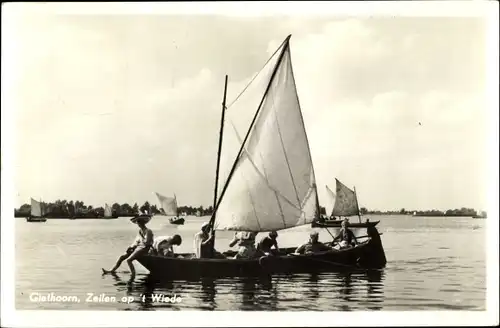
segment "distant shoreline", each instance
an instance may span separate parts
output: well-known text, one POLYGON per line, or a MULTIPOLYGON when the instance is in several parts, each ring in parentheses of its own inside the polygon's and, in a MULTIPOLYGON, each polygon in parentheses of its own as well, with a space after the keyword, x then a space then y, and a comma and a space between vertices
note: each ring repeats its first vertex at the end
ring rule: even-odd
POLYGON ((460 214, 413 214, 410 216, 417 217, 474 217, 474 215, 460 214))
MULTIPOLYGON (((105 211, 103 207, 99 207, 95 208, 89 205, 85 205, 83 201, 74 201, 58 200, 55 202, 41 203, 47 209, 44 216, 47 218, 72 218, 72 215, 76 215, 75 219, 103 218, 105 211)), ((369 209, 365 207, 359 209, 360 215, 385 215, 389 216, 398 215, 406 215, 418 217, 487 217, 486 211, 478 211, 473 208, 465 208, 449 209, 444 211, 435 209, 427 210, 421 210, 401 208, 400 210, 385 210, 369 209)), ((112 218, 121 217, 130 217, 135 215, 135 213, 146 212, 154 215, 162 213, 161 209, 147 201, 140 207, 137 202, 132 206, 127 203, 122 204, 116 203, 112 204, 111 209, 113 214, 112 218)), ((177 207, 177 212, 182 216, 192 215, 197 216, 203 216, 212 215, 213 207, 204 208, 203 206, 195 207, 187 205, 177 207)), ((14 217, 28 217, 31 212, 31 206, 28 204, 24 204, 19 208, 14 208, 14 217)), ((320 206, 320 215, 326 215, 326 207, 320 206)))

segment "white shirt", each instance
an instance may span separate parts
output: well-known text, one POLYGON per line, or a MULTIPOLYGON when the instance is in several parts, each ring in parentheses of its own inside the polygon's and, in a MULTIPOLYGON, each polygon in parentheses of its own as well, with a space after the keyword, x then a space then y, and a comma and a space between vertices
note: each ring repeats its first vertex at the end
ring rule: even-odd
POLYGON ((137 247, 145 247, 151 245, 153 242, 153 233, 150 229, 146 228, 146 230, 144 234, 142 230, 139 230, 138 234, 133 243, 131 247, 139 246, 137 247))
POLYGON ((156 238, 155 237, 153 244, 153 248, 159 252, 159 253, 163 253, 163 250, 166 249, 172 252, 173 252, 173 245, 171 244, 172 240, 172 237, 168 236, 160 236, 156 238))

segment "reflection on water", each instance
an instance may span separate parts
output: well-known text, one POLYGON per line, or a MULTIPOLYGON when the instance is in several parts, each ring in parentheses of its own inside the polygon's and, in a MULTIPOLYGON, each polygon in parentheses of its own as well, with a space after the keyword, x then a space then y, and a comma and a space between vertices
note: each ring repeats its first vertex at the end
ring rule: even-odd
POLYGON ((118 293, 125 293, 133 297, 134 301, 123 310, 154 310, 163 309, 178 310, 191 308, 209 310, 275 311, 284 310, 340 310, 345 311, 369 309, 374 310, 380 310, 383 301, 384 271, 365 271, 361 272, 327 273, 321 274, 302 274, 271 277, 267 276, 224 279, 205 278, 200 281, 163 281, 148 275, 140 275, 133 279, 123 279, 116 275, 110 276, 118 293), (175 294, 177 299, 181 296, 182 302, 165 301, 166 297, 172 298, 175 294))
MULTIPOLYGON (((114 275, 101 276, 101 268, 112 266, 136 235, 136 228, 128 219, 106 220, 49 220, 42 225, 16 219, 16 264, 16 309, 97 310, 176 310, 191 309, 214 310, 315 311, 396 310, 484 310, 486 293, 485 220, 473 220, 469 218, 415 218, 403 216, 381 216, 379 227, 388 262, 384 271, 365 271, 312 274, 292 274, 269 277, 212 279, 203 279, 199 281, 158 281, 151 278, 145 268, 137 264, 137 276, 132 281, 126 264, 114 275), (78 303, 37 303, 30 300, 29 295, 34 292, 44 294, 75 295, 83 299, 89 294, 115 296, 118 302, 78 303), (172 296, 177 297, 173 303, 169 301, 172 296)), ((173 226, 156 217, 148 226, 158 235, 182 234, 183 242, 177 252, 192 252, 193 237, 206 218, 189 217, 184 226, 173 226)), ((309 238, 310 226, 280 232, 279 238, 280 247, 291 247, 309 238)), ((225 250, 235 234, 222 231, 217 234, 216 248, 225 250)), ((320 231, 320 241, 330 239, 326 232, 320 231)))
POLYGON ((216 288, 215 282, 213 279, 209 278, 202 278, 201 281, 201 295, 200 299, 202 303, 207 305, 207 309, 212 310, 214 310, 217 306, 217 304, 215 300, 216 294, 216 288))

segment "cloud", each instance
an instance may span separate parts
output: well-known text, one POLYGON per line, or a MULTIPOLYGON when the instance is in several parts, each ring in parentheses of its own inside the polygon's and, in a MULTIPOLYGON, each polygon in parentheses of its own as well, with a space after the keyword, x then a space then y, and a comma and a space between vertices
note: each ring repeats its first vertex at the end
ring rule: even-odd
MULTIPOLYGON (((363 197, 366 205, 380 208, 412 206, 423 208, 431 206, 439 207, 480 204, 484 207, 485 183, 482 165, 471 158, 485 158, 486 107, 480 85, 484 82, 479 78, 475 79, 476 85, 459 79, 474 67, 478 77, 485 76, 480 61, 470 64, 464 69, 465 55, 455 53, 457 47, 446 49, 434 41, 453 36, 438 32, 433 34, 416 33, 397 37, 381 33, 374 21, 345 20, 327 24, 321 32, 298 39, 292 39, 292 55, 299 94, 307 128, 319 185, 333 184, 335 176, 357 185, 361 191, 367 190, 368 197, 363 197), (460 185, 480 195, 471 202, 469 196, 448 191, 460 185), (388 190, 392 196, 404 190, 407 196, 388 201, 384 193, 376 190, 388 190), (431 190, 422 182, 430 179, 442 182, 441 187, 431 190), (450 63, 446 62, 452 53, 455 59, 450 63)), ((326 199, 324 188, 320 188, 321 199, 326 199)), ((448 34, 452 30, 444 29, 448 34)), ((447 41, 447 45, 456 43, 447 41)))
POLYGON ((36 28, 25 29, 20 38, 17 93, 19 111, 17 124, 18 168, 17 187, 24 202, 32 195, 44 195, 44 199, 75 197, 94 203, 151 200, 151 192, 176 193, 180 202, 208 206, 212 199, 224 73, 229 74, 228 100, 233 99, 287 35, 292 32, 291 49, 293 67, 322 199, 326 200, 322 185, 333 184, 335 176, 348 185, 356 185, 364 206, 380 208, 422 207, 484 206, 482 165, 473 158, 485 158, 484 134, 486 117, 482 88, 484 71, 478 37, 482 32, 469 20, 431 20, 435 29, 426 29, 427 20, 391 23, 390 19, 338 20, 322 23, 305 20, 262 21, 258 30, 259 20, 230 21, 241 34, 229 32, 227 22, 207 17, 193 26, 188 19, 171 18, 176 24, 157 18, 138 17, 101 19, 89 17, 70 20, 64 18, 34 21, 36 28), (461 185, 469 193, 456 193, 461 185), (170 24, 183 28, 174 31, 170 24), (211 38, 216 30, 219 38, 211 38))

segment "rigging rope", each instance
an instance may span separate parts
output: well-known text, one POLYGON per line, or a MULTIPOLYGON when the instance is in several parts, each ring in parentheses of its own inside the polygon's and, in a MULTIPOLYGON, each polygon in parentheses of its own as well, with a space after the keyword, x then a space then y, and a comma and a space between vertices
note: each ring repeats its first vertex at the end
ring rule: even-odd
POLYGON ((285 43, 284 41, 269 58, 257 73, 250 81, 245 87, 238 95, 227 107, 228 110, 241 96, 253 82, 257 77, 270 61, 283 46, 285 43))

